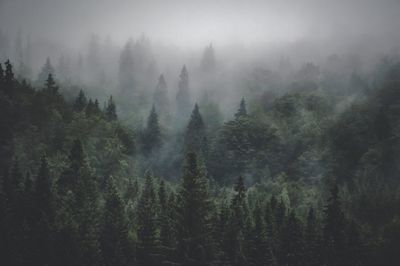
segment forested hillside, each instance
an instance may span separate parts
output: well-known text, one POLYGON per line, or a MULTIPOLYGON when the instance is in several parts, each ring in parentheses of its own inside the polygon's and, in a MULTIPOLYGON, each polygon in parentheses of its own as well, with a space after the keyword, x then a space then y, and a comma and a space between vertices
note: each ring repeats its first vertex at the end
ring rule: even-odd
MULTIPOLYGON (((396 59, 384 59, 366 76, 350 73, 340 77, 311 63, 306 64, 288 78, 275 83, 272 72, 253 73, 230 115, 223 117, 218 102, 208 93, 196 103, 190 101, 189 86, 190 70, 185 65, 180 71, 175 106, 169 101, 165 77, 161 75, 152 95, 130 94, 129 57, 121 56, 123 66, 120 72, 120 91, 114 95, 99 95, 103 103, 67 82, 56 79, 52 70, 34 82, 26 81, 23 76, 16 76, 11 61, 0 64, 0 260, 2 265, 291 265, 397 265, 400 260, 398 249, 400 245, 400 62, 396 59), (146 116, 142 123, 138 117, 144 112, 146 116), (280 90, 267 89, 263 86, 276 87, 280 90), (267 83, 259 80, 266 77, 267 83)), ((202 67, 208 71, 214 63, 212 46, 206 49, 202 67)))

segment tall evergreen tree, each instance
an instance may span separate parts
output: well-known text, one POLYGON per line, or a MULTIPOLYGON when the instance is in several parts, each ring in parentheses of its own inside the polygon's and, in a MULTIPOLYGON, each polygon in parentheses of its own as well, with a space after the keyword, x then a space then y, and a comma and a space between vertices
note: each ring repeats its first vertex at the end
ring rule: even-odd
POLYGON ((206 129, 201 115, 197 103, 196 103, 192 112, 186 131, 185 137, 184 152, 194 152, 200 155, 204 158, 206 158, 208 150, 207 142, 206 129))
POLYGON ((321 264, 320 255, 319 241, 318 226, 316 218, 314 209, 311 207, 308 212, 306 224, 304 237, 305 243, 305 259, 308 263, 310 265, 319 265, 321 264))
POLYGON ((156 112, 154 104, 149 115, 147 122, 147 126, 143 133, 142 138, 142 148, 144 155, 148 155, 160 148, 162 144, 161 133, 161 131, 158 118, 158 114, 156 112))
POLYGON ((75 100, 73 107, 74 111, 79 112, 83 111, 86 107, 88 103, 86 96, 82 89, 81 89, 76 99, 75 100))
POLYGON ((198 160, 195 153, 189 152, 186 156, 179 193, 178 218, 178 234, 179 248, 178 253, 182 255, 184 265, 207 265, 210 260, 211 252, 208 248, 209 247, 210 229, 209 218, 210 220, 210 201, 208 193, 207 184, 206 180, 202 173, 198 164, 198 160))
POLYGON ((49 57, 47 57, 44 65, 42 68, 40 73, 39 73, 37 82, 40 86, 41 85, 45 84, 46 81, 50 73, 51 75, 52 73, 53 79, 55 76, 55 70, 53 66, 49 57))
POLYGON ((107 105, 105 110, 105 114, 108 121, 113 121, 117 120, 116 106, 112 96, 110 96, 108 100, 107 105))
POLYGON ((133 49, 133 41, 129 40, 125 45, 122 51, 120 56, 119 67, 119 83, 120 93, 126 97, 129 92, 133 92, 135 91, 135 87, 134 72, 135 71, 134 66, 134 61, 132 49, 133 49))
POLYGON ((165 181, 162 179, 160 182, 158 193, 158 199, 160 210, 159 214, 160 236, 160 244, 164 247, 172 247, 173 243, 173 240, 171 224, 170 218, 168 212, 168 208, 172 207, 174 206, 169 206, 168 201, 168 196, 165 185, 165 181))
POLYGON ((155 90, 153 97, 153 102, 156 109, 156 112, 160 114, 162 119, 168 119, 169 117, 170 109, 170 105, 169 101, 168 96, 167 84, 163 75, 161 74, 158 80, 158 83, 155 90))
POLYGON ((202 60, 201 65, 202 71, 206 73, 213 71, 215 68, 216 63, 215 61, 215 57, 213 45, 210 42, 209 46, 206 47, 204 51, 202 60))
POLYGON ((35 218, 34 239, 35 237, 36 257, 35 255, 37 265, 49 265, 52 259, 50 256, 52 253, 52 235, 55 217, 54 197, 51 188, 51 182, 50 175, 46 158, 42 157, 41 163, 35 183, 34 190, 34 202, 37 214, 35 218))
POLYGON ((54 79, 52 74, 50 73, 48 76, 47 81, 46 79, 45 89, 50 92, 52 93, 56 93, 58 89, 58 87, 57 87, 54 79))
POLYGON ((186 123, 191 106, 191 99, 189 85, 189 75, 185 65, 183 67, 180 74, 180 78, 178 86, 178 91, 176 97, 176 113, 177 125, 179 126, 186 123))
POLYGON ((241 100, 240 105, 238 110, 235 114, 235 118, 237 119, 242 117, 246 117, 247 116, 247 112, 246 103, 244 97, 241 100))
POLYGON ((226 238, 224 246, 225 246, 226 253, 232 265, 243 265, 245 258, 245 249, 244 245, 245 229, 246 221, 248 218, 248 214, 246 194, 246 186, 245 188, 243 177, 240 175, 234 187, 235 194, 234 195, 231 202, 229 219, 226 238))
POLYGON ((328 203, 324 211, 325 217, 323 232, 324 244, 324 262, 328 265, 343 265, 343 257, 345 249, 345 221, 344 214, 341 208, 341 204, 339 194, 339 187, 335 184, 331 189, 330 193, 331 193, 328 203))
POLYGON ((304 248, 303 236, 302 227, 300 222, 296 216, 294 211, 291 211, 288 217, 283 234, 283 242, 282 244, 284 256, 283 256, 282 260, 285 265, 304 265, 304 252, 303 248, 304 248))
POLYGON ((0 86, 1 86, 4 80, 4 72, 1 62, 0 64, 0 86))
POLYGON ((143 190, 137 207, 138 223, 138 236, 139 244, 138 257, 140 264, 147 265, 156 265, 156 258, 155 254, 158 243, 157 242, 157 219, 156 214, 157 204, 155 191, 154 187, 153 178, 149 171, 145 175, 145 182, 143 190))
POLYGON ((113 179, 110 179, 107 187, 107 191, 105 197, 105 201, 103 223, 101 234, 101 249, 103 257, 103 263, 108 266, 121 265, 131 265, 135 262, 132 248, 128 236, 128 230, 126 218, 125 216, 123 202, 119 195, 113 179))

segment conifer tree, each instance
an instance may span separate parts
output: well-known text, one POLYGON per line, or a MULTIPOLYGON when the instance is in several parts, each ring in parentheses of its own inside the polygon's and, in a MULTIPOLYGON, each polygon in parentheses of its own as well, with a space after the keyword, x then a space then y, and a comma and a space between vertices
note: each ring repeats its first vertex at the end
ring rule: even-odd
POLYGON ((168 201, 168 197, 165 185, 165 181, 162 179, 160 182, 158 193, 158 199, 160 210, 159 214, 160 236, 160 244, 164 247, 171 247, 172 245, 172 238, 173 236, 171 235, 172 231, 170 218, 168 214, 168 208, 173 206, 169 206, 168 201))
POLYGON ((75 139, 72 146, 69 156, 69 166, 63 173, 60 177, 58 181, 57 187, 58 191, 61 195, 65 195, 68 190, 75 192, 77 188, 78 184, 78 180, 81 173, 81 171, 84 166, 84 155, 81 141, 79 139, 75 139))
POLYGON ((108 100, 107 105, 105 110, 105 114, 108 121, 113 121, 117 120, 116 106, 115 104, 112 96, 110 96, 108 100))
POLYGON ((119 195, 113 179, 110 178, 107 188, 105 199, 103 222, 101 234, 101 248, 104 265, 110 266, 119 265, 132 265, 135 261, 133 255, 133 251, 128 238, 128 230, 126 218, 124 212, 123 202, 119 195))
POLYGON ((52 233, 55 219, 54 198, 51 189, 51 184, 50 175, 46 158, 43 155, 41 163, 35 183, 34 190, 34 202, 36 210, 35 225, 34 232, 36 252, 36 263, 42 265, 48 265, 51 261, 50 254, 52 254, 52 233))
POLYGON ((176 114, 177 124, 180 125, 186 123, 188 115, 190 111, 191 105, 191 100, 189 88, 189 77, 188 72, 185 65, 183 67, 180 74, 180 78, 178 86, 178 91, 176 97, 176 114))
POLYGON ((147 126, 143 133, 142 138, 142 148, 144 155, 148 155, 160 148, 162 144, 161 133, 161 131, 159 123, 158 116, 155 109, 155 108, 154 104, 149 115, 147 122, 147 126))
POLYGON ((244 117, 248 116, 247 115, 246 103, 244 97, 241 100, 240 105, 238 110, 235 114, 235 118, 238 119, 244 117))
POLYGON ((311 207, 308 212, 305 230, 305 236, 304 234, 305 244, 305 258, 309 265, 320 265, 321 261, 320 262, 319 241, 318 229, 317 226, 318 226, 316 218, 314 209, 311 207))
POLYGON ((267 242, 267 236, 266 227, 261 206, 259 202, 257 202, 253 212, 254 227, 253 232, 253 240, 255 245, 254 252, 253 256, 254 256, 253 260, 255 263, 255 265, 261 265, 265 263, 269 265, 273 265, 276 263, 273 254, 272 250, 272 246, 267 242))
POLYGON ((305 262, 303 260, 304 258, 304 252, 303 248, 304 248, 303 236, 302 227, 300 222, 296 216, 294 211, 291 211, 288 217, 283 234, 282 244, 284 256, 283 255, 282 262, 286 265, 301 265, 305 262))
POLYGON ((330 197, 324 211, 325 217, 323 232, 324 246, 324 262, 328 265, 339 265, 343 263, 343 254, 345 250, 345 221, 344 214, 341 208, 341 204, 339 196, 339 187, 335 184, 331 189, 330 193, 330 197))
POLYGON ((1 62, 0 64, 0 86, 1 86, 4 80, 4 72, 1 62))
POLYGON ((170 112, 170 105, 168 97, 167 84, 163 75, 161 74, 158 80, 158 83, 155 90, 153 97, 153 102, 156 109, 156 112, 164 116, 161 118, 168 118, 168 116, 170 112))
POLYGON ((12 65, 8 59, 5 63, 6 71, 5 69, 4 80, 6 84, 7 85, 11 85, 11 84, 14 80, 13 66, 12 65))
POLYGON ((226 238, 225 243, 225 247, 226 253, 232 265, 241 265, 245 260, 245 249, 244 245, 245 229, 246 222, 248 218, 247 206, 246 193, 246 186, 245 188, 243 177, 240 175, 234 187, 235 194, 233 197, 231 202, 229 219, 226 238))
POLYGON ((215 57, 213 45, 210 42, 209 46, 206 47, 204 51, 202 60, 201 65, 202 71, 206 73, 213 71, 215 68, 216 63, 215 61, 215 57))
POLYGON ((207 142, 206 129, 201 115, 197 103, 196 103, 192 112, 186 131, 185 137, 184 152, 194 152, 200 155, 204 158, 207 156, 208 147, 207 146, 207 142))
POLYGON ((155 191, 154 187, 153 178, 149 171, 145 175, 145 182, 143 190, 137 207, 138 225, 138 229, 137 231, 139 243, 138 258, 141 264, 146 265, 155 265, 155 254, 157 246, 157 221, 156 212, 157 204, 155 191))
POLYGON ((5 67, 4 80, 3 88, 4 92, 8 95, 12 94, 14 88, 15 82, 13 70, 13 67, 9 60, 8 59, 5 63, 5 67))
POLYGON ((74 103, 73 108, 75 112, 79 112, 84 111, 88 103, 86 96, 82 89, 81 89, 74 103))
POLYGON ((195 153, 189 152, 186 156, 180 188, 178 202, 178 237, 179 247, 178 254, 182 254, 183 263, 187 265, 206 265, 210 260, 210 250, 208 250, 209 245, 208 241, 210 237, 210 226, 209 222, 210 216, 210 201, 206 181, 199 167, 197 158, 195 153))
POLYGON ((119 67, 119 83, 120 93, 122 93, 122 95, 126 96, 129 91, 135 91, 135 87, 134 70, 135 72, 134 65, 134 60, 132 51, 133 41, 129 40, 125 45, 122 51, 120 56, 119 67))
POLYGON ((49 57, 48 58, 47 56, 46 61, 39 74, 38 79, 38 84, 41 85, 45 84, 46 81, 49 75, 49 74, 53 74, 52 75, 54 79, 55 72, 54 68, 49 57))

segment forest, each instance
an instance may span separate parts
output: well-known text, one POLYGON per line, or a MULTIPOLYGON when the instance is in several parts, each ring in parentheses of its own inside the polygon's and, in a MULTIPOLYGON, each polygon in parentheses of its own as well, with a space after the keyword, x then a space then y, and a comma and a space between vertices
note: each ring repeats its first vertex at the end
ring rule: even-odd
POLYGON ((186 266, 331 265, 399 265, 400 256, 400 46, 386 50, 380 45, 365 43, 336 50, 316 40, 251 51, 240 46, 231 47, 213 42, 185 49, 157 43, 144 34, 129 38, 120 44, 100 34, 90 34, 84 46, 69 48, 45 39, 36 40, 22 30, 4 29, 0 22, 0 264, 7 266, 80 266, 159 266, 186 266))

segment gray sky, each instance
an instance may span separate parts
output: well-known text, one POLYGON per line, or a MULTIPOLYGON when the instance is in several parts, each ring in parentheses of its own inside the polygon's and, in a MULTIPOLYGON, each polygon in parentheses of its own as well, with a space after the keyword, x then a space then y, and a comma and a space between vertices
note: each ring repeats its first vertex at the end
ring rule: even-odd
POLYGON ((394 0, 292 0, 212 0, 89 0, 0 0, 0 29, 7 32, 14 32, 19 29, 35 38, 42 38, 60 42, 65 42, 71 45, 78 44, 91 34, 109 35, 118 43, 124 42, 131 36, 135 37, 143 32, 154 41, 186 47, 202 47, 210 41, 223 45, 235 42, 247 45, 286 42, 295 42, 301 40, 313 40, 322 42, 351 43, 367 39, 372 40, 378 45, 393 45, 400 40, 400 0, 394 0))

